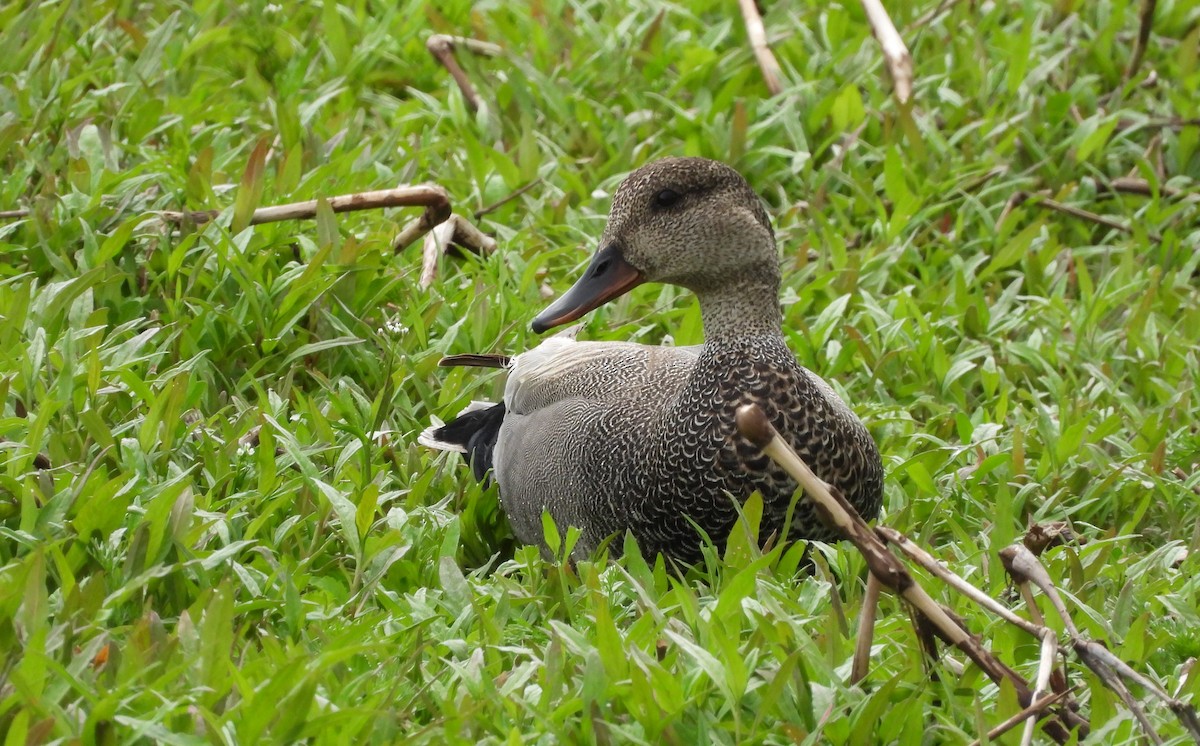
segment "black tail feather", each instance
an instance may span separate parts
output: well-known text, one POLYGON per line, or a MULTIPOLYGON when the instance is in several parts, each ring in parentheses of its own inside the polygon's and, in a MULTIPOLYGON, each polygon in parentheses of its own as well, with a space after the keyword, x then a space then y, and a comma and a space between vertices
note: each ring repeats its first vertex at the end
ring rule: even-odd
POLYGON ((438 363, 439 367, 469 367, 502 368, 509 367, 511 360, 510 356, 494 354, 486 354, 468 353, 445 356, 438 363))
POLYGON ((446 443, 456 444, 465 448, 468 461, 476 478, 485 484, 493 467, 493 454, 505 413, 505 406, 502 402, 492 406, 471 411, 461 415, 433 432, 433 437, 446 443))

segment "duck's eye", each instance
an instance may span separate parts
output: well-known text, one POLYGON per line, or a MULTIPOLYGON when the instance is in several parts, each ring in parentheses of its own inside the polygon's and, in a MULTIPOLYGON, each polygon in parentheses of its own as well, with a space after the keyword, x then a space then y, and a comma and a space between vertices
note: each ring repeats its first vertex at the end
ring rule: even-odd
POLYGON ((657 208, 669 208, 677 204, 681 200, 682 195, 676 191, 670 188, 661 190, 654 195, 654 206, 657 208))

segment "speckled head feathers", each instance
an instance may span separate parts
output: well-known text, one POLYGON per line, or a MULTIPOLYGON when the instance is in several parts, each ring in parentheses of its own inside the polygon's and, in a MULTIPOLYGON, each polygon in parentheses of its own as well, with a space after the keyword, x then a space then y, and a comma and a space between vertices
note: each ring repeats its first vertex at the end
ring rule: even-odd
POLYGON ((778 260, 771 223, 759 197, 737 171, 717 161, 693 157, 659 159, 636 170, 621 183, 614 196, 609 220, 600 242, 601 247, 617 244, 624 259, 644 275, 647 280, 676 284, 697 291, 745 277, 760 276, 768 282, 778 283, 778 260))

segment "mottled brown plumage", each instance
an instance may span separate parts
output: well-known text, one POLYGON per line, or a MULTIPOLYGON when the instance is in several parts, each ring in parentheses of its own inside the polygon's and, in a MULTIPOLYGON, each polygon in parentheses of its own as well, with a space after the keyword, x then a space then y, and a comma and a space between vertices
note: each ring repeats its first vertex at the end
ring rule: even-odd
MULTIPOLYGON (((862 424, 824 381, 798 364, 782 338, 778 296, 780 277, 773 231, 759 198, 737 172, 721 163, 697 158, 670 158, 639 168, 619 186, 595 260, 575 287, 535 320, 535 328, 546 328, 573 319, 640 281, 665 282, 690 289, 699 297, 705 333, 705 345, 694 348, 655 347, 626 343, 580 342, 561 334, 512 360, 502 409, 479 409, 422 436, 426 444, 468 452, 479 472, 491 467, 516 536, 527 543, 543 544, 541 514, 547 509, 559 525, 581 528, 577 553, 589 553, 609 535, 631 531, 646 554, 662 553, 687 563, 698 559, 702 542, 695 525, 722 546, 737 516, 734 504, 758 490, 765 499, 761 538, 780 532, 796 485, 755 447, 735 432, 734 413, 741 404, 756 402, 819 476, 840 488, 867 520, 877 516, 881 501, 883 472, 877 448, 862 424)), ((832 538, 803 501, 794 514, 791 538, 832 538)))

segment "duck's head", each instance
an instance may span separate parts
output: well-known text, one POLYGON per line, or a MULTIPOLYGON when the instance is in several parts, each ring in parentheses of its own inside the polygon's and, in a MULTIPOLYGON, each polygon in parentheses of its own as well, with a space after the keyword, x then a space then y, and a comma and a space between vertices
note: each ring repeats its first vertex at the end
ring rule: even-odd
POLYGON ((700 294, 750 281, 760 285, 778 285, 779 269, 773 231, 760 199, 741 175, 727 165, 700 157, 660 159, 636 170, 623 181, 615 193, 610 214, 597 251, 580 280, 533 320, 532 327, 537 334, 573 320, 645 282, 662 282, 682 286, 700 294))

